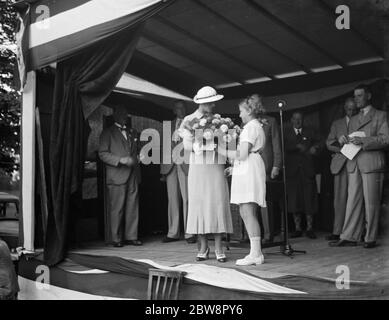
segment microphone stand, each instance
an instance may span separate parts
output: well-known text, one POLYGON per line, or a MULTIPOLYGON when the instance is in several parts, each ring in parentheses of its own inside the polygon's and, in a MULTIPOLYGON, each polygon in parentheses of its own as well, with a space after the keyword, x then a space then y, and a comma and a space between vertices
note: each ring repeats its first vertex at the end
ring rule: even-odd
POLYGON ((283 237, 283 241, 280 247, 280 253, 284 255, 288 256, 292 258, 294 254, 302 253, 300 254, 306 254, 306 251, 300 250, 294 250, 291 245, 289 241, 288 220, 287 190, 286 175, 285 152, 284 134, 283 113, 283 109, 286 105, 286 101, 281 100, 277 103, 279 110, 280 120, 281 142, 281 146, 283 169, 283 178, 284 198, 283 200, 284 204, 282 222, 283 220, 283 230, 281 230, 283 237))

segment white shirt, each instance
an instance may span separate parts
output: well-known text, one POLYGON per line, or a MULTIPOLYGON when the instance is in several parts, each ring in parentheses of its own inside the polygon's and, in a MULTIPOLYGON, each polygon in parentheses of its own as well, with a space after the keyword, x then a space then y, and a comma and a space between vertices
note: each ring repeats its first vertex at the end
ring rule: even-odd
POLYGON ((350 117, 346 116, 345 119, 346 117, 346 123, 348 127, 350 121, 350 117))
POLYGON ((373 106, 370 105, 366 106, 366 107, 362 109, 364 117, 365 116, 366 116, 369 111, 370 111, 372 107, 373 106))
POLYGON ((179 142, 180 138, 179 134, 179 130, 181 126, 182 122, 183 124, 183 119, 181 118, 176 118, 175 122, 175 126, 174 131, 172 136, 172 140, 175 142, 179 142))
POLYGON ((184 120, 180 118, 176 118, 175 126, 175 130, 178 130, 180 127, 183 121, 184 120))
POLYGON ((127 134, 125 128, 126 130, 126 126, 124 124, 123 126, 116 122, 115 123, 115 124, 118 128, 121 133, 126 140, 127 140, 127 134))
POLYGON ((266 141, 265 134, 263 128, 257 119, 252 119, 247 123, 245 124, 243 129, 240 135, 240 143, 245 142, 249 142, 252 146, 251 152, 255 152, 263 148, 265 144, 265 139, 266 141))
POLYGON ((299 133, 302 134, 302 128, 298 129, 294 128, 295 134, 298 135, 299 133))

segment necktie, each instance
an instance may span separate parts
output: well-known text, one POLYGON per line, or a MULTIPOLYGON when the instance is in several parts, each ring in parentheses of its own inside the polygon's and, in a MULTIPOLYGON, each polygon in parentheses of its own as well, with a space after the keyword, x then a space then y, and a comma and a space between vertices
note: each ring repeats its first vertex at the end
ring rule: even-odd
POLYGON ((127 140, 127 136, 126 127, 125 125, 122 126, 118 124, 116 124, 124 138, 127 140))

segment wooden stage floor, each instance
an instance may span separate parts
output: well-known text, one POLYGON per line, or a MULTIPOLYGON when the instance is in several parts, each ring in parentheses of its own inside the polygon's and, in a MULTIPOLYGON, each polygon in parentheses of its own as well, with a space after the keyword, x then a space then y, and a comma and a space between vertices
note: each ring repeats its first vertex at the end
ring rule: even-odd
MULTIPOLYGON (((307 254, 298 254, 291 258, 277 253, 279 247, 268 248, 264 249, 265 257, 265 264, 258 266, 239 267, 235 266, 235 260, 243 257, 249 252, 247 248, 230 247, 230 251, 226 251, 228 261, 224 263, 218 263, 213 252, 213 242, 210 242, 211 250, 210 260, 200 263, 229 268, 240 268, 255 275, 265 278, 269 278, 292 274, 325 278, 330 279, 335 279, 340 275, 336 273, 337 266, 344 265, 349 267, 351 281, 376 282, 389 284, 389 239, 380 239, 379 246, 373 249, 364 249, 362 245, 356 247, 336 248, 329 247, 327 242, 324 238, 324 234, 319 234, 316 240, 302 238, 290 240, 294 250, 306 250, 307 254)), ((118 256, 127 259, 148 259, 163 265, 170 266, 182 264, 196 264, 195 258, 197 251, 197 244, 189 244, 183 240, 171 243, 162 243, 160 237, 145 239, 143 246, 136 247, 132 246, 126 246, 122 248, 115 248, 99 243, 88 243, 81 249, 73 250, 71 252, 95 255, 118 256)))

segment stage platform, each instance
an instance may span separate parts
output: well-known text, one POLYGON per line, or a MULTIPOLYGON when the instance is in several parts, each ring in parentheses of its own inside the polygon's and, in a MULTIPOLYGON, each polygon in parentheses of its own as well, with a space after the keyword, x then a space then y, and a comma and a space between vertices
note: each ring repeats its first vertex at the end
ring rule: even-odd
MULTIPOLYGON (((235 265, 235 260, 245 256, 248 252, 247 243, 238 248, 236 242, 226 253, 229 260, 225 263, 218 263, 212 250, 209 261, 196 262, 197 244, 188 244, 185 240, 169 243, 161 243, 162 236, 144 239, 144 246, 125 246, 118 249, 100 242, 84 243, 82 248, 74 249, 69 252, 66 260, 50 269, 50 288, 46 290, 37 290, 38 269, 45 265, 41 249, 32 254, 22 255, 18 264, 19 273, 20 299, 147 299, 149 268, 155 268, 186 272, 178 298, 184 300, 221 300, 302 299, 389 299, 389 241, 380 238, 379 245, 373 249, 364 249, 362 245, 346 248, 330 248, 324 238, 325 234, 318 234, 318 239, 314 240, 304 238, 294 239, 290 242, 295 250, 306 250, 306 254, 297 254, 291 257, 280 254, 278 246, 264 249, 265 263, 258 266, 239 267, 235 265)), ((210 241, 211 251, 214 241, 210 241)))
MULTIPOLYGON (((285 275, 297 275, 333 279, 338 278, 337 268, 342 265, 348 267, 350 271, 350 282, 378 282, 382 284, 389 284, 389 239, 380 239, 378 247, 371 249, 364 249, 362 244, 356 247, 336 248, 329 247, 327 242, 324 238, 325 234, 318 234, 318 239, 312 240, 303 237, 291 240, 292 247, 296 250, 306 250, 307 254, 297 254, 292 258, 277 253, 280 247, 264 248, 265 258, 265 264, 258 266, 237 267, 234 260, 244 257, 248 252, 248 248, 239 248, 235 245, 226 252, 228 260, 225 264, 216 261, 212 241, 210 242, 211 248, 210 259, 200 263, 217 267, 241 269, 261 278, 275 278, 285 275)), ((85 244, 85 248, 70 251, 75 253, 104 256, 114 256, 128 259, 139 260, 148 259, 165 266, 175 266, 185 264, 200 264, 194 260, 197 252, 197 244, 188 244, 185 240, 169 243, 161 243, 161 237, 146 238, 142 247, 128 246, 121 248, 116 248, 99 243, 91 243, 85 244)))

